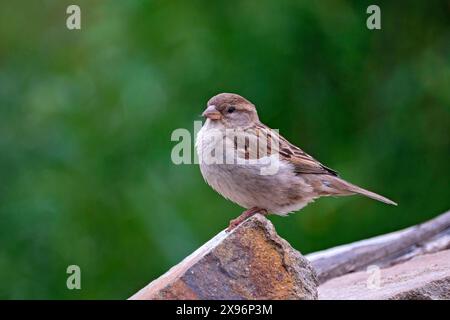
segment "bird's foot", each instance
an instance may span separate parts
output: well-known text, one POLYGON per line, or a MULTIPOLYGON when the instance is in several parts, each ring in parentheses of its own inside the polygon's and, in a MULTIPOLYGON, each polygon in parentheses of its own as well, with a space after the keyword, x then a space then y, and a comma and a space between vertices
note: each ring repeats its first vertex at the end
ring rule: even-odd
POLYGON ((257 213, 259 213, 263 215, 267 215, 268 213, 267 209, 262 209, 257 207, 253 207, 243 212, 240 216, 235 219, 231 220, 227 229, 227 233, 231 231, 244 221, 257 213))

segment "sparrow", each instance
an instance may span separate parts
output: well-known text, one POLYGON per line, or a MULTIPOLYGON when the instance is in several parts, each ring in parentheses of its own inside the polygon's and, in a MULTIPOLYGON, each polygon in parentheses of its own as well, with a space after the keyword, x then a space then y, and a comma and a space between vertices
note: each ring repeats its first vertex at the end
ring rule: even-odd
POLYGON ((337 172, 324 165, 298 147, 291 143, 274 130, 260 122, 255 105, 241 96, 233 93, 221 93, 208 100, 206 109, 201 115, 207 119, 197 134, 195 144, 201 173, 207 184, 224 197, 246 209, 239 217, 230 221, 227 231, 231 231, 246 219, 257 213, 265 215, 272 214, 285 216, 291 212, 298 211, 319 197, 330 196, 344 196, 358 194, 392 205, 398 204, 380 195, 357 186, 340 178, 337 172))

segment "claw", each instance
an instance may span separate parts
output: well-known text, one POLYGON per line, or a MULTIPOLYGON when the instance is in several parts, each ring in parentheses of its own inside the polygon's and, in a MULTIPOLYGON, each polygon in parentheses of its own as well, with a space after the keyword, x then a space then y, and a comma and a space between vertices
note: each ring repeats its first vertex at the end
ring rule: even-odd
POLYGON ((262 209, 257 207, 253 207, 245 211, 238 217, 230 221, 229 225, 226 231, 229 232, 236 228, 239 225, 247 219, 257 213, 264 214, 262 215, 267 215, 268 213, 266 209, 262 209))

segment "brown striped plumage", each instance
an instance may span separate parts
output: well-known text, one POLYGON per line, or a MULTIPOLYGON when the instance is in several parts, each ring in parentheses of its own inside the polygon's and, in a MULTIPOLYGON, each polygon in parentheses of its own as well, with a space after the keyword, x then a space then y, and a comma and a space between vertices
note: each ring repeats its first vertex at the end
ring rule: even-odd
POLYGON ((217 191, 225 197, 248 209, 241 216, 230 223, 230 230, 249 216, 257 212, 279 214, 283 215, 300 209, 318 197, 327 196, 338 196, 360 194, 382 202, 396 205, 396 203, 382 196, 354 185, 340 178, 337 172, 325 166, 304 151, 292 144, 277 132, 260 122, 255 106, 246 99, 238 95, 229 93, 223 93, 210 98, 207 108, 203 114, 207 119, 197 136, 196 147, 200 158, 205 158, 205 151, 212 147, 225 146, 225 156, 248 161, 244 163, 200 163, 200 169, 206 181, 217 191), (271 175, 261 175, 261 164, 254 160, 270 159, 278 166, 278 170, 271 175), (212 143, 211 136, 218 132, 223 136, 220 140, 212 143))

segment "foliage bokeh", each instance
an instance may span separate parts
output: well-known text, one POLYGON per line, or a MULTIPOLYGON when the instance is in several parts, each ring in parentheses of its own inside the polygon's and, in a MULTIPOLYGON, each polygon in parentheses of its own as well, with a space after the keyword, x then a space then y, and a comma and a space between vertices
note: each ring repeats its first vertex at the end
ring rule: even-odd
POLYGON ((395 200, 400 204, 395 208, 361 197, 325 198, 286 218, 271 217, 279 233, 298 249, 306 253, 392 231, 424 221, 449 208, 450 97, 450 8, 447 1, 379 2, 382 12, 382 30, 370 31, 366 27, 368 1, 63 1, 2 1, 0 13, 0 287, 0 298, 125 298, 167 270, 227 225, 243 209, 221 198, 205 184, 196 165, 174 165, 171 161, 171 132, 178 127, 192 129, 210 96, 220 92, 237 92, 257 104, 261 120, 351 181, 395 200), (70 32, 65 26, 67 5, 75 3, 82 9, 82 30, 70 32), (66 268, 73 263, 82 269, 82 290, 66 289, 66 268))

